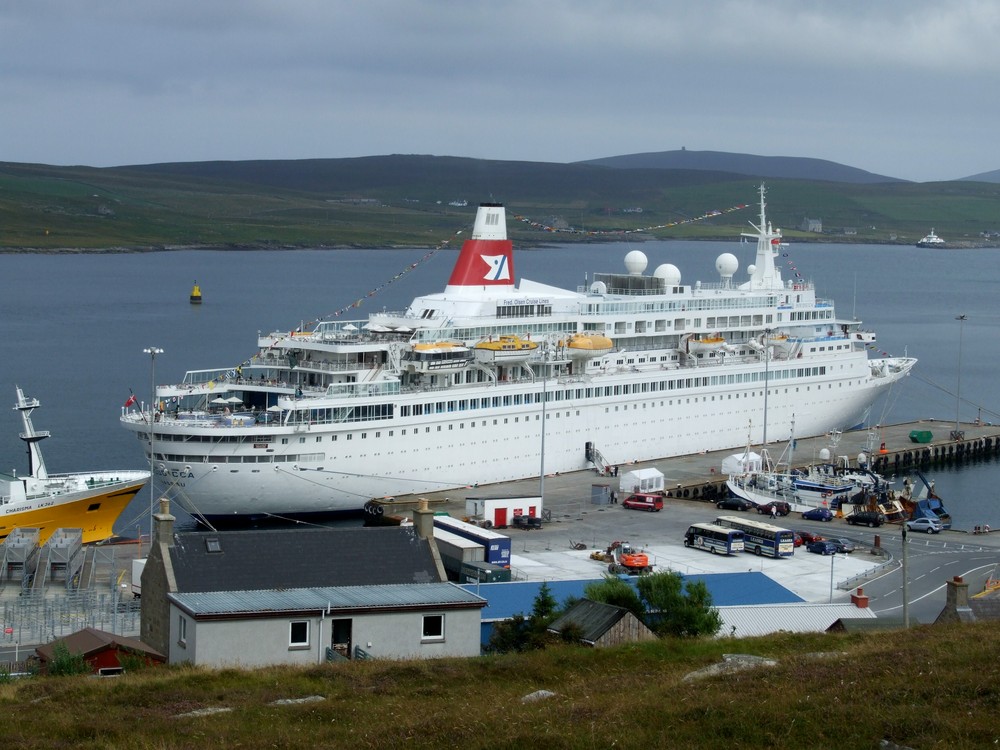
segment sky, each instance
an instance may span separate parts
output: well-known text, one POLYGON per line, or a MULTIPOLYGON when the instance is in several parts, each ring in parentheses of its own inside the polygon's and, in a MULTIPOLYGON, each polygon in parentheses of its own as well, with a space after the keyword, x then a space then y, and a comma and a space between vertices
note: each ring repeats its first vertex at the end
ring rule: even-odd
POLYGON ((0 161, 99 166, 182 161, 325 158, 415 154, 561 163, 625 154, 681 149, 818 158, 916 182, 954 179, 1000 168, 996 139, 1000 113, 1000 1, 980 0, 377 0, 12 0, 0 4, 0 161))

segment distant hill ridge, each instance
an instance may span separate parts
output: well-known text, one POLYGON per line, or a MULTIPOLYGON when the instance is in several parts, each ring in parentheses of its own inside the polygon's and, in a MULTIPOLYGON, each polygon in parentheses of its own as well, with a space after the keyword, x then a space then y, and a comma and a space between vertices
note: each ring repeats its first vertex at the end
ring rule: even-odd
POLYGON ((768 156, 712 151, 691 151, 682 149, 671 151, 639 153, 588 160, 577 163, 621 169, 676 169, 713 171, 757 177, 866 184, 894 182, 907 182, 897 178, 876 174, 860 169, 821 159, 796 157, 768 156))

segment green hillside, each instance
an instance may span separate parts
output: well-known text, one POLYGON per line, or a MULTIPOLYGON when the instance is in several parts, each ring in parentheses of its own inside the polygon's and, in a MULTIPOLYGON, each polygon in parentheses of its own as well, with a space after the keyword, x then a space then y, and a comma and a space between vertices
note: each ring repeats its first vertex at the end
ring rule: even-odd
POLYGON ((364 661, 299 668, 212 671, 189 668, 150 668, 103 680, 87 676, 28 678, 0 683, 0 703, 4 710, 3 737, 11 748, 275 748, 514 748, 651 750, 655 748, 877 748, 883 739, 902 747, 986 748, 1000 743, 1000 643, 995 622, 972 625, 923 626, 901 631, 850 635, 777 633, 756 639, 665 640, 607 649, 556 646, 540 651, 473 659, 398 662, 364 661), (749 654, 776 660, 773 665, 691 679, 691 674, 722 662, 723 654, 749 654), (534 703, 521 700, 539 689, 554 695, 534 703))
MULTIPOLYGON (((511 211, 541 223, 591 231, 609 231, 653 227, 748 203, 748 209, 649 233, 654 237, 733 238, 754 218, 757 178, 693 170, 615 169, 591 165, 493 161, 431 156, 385 156, 354 159, 244 162, 207 162, 100 168, 0 163, 0 249, 137 249, 188 246, 234 247, 435 245, 469 224, 480 201, 502 201, 511 211), (449 202, 467 200, 467 207, 449 206, 449 202)), ((982 244, 981 232, 1000 231, 1000 184, 971 182, 854 184, 834 182, 769 179, 769 218, 795 239, 913 243, 932 227, 951 243, 982 244), (796 229, 806 217, 823 220, 824 235, 799 233, 796 229)), ((513 239, 522 243, 553 241, 553 235, 513 220, 508 226, 513 239)), ((584 239, 583 234, 555 234, 562 242, 584 239)))

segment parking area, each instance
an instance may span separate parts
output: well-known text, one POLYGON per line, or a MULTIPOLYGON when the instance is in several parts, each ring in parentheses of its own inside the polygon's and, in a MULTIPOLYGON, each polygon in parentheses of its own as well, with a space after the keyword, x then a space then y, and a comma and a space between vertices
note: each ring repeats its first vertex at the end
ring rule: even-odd
MULTIPOLYGON (((808 552, 799 546, 791 558, 776 559, 745 553, 723 557, 683 546, 683 535, 691 523, 708 522, 734 511, 718 510, 713 503, 667 498, 662 511, 653 513, 623 508, 620 504, 592 505, 590 485, 604 483, 585 472, 546 480, 544 513, 547 519, 542 528, 529 530, 510 528, 503 532, 512 538, 512 573, 516 580, 564 580, 599 577, 607 572, 607 564, 590 558, 592 551, 605 549, 615 541, 626 541, 646 551, 655 570, 670 569, 688 575, 760 571, 809 602, 829 602, 832 594, 834 602, 848 601, 851 591, 838 588, 841 583, 856 580, 886 563, 885 556, 873 554, 872 547, 877 531, 848 526, 841 518, 828 522, 803 520, 798 512, 774 520, 747 511, 746 519, 766 521, 788 529, 806 529, 826 537, 847 537, 858 545, 856 552, 825 556, 808 552)), ((451 491, 436 498, 435 509, 461 518, 464 512, 464 498, 451 491)), ((512 496, 538 490, 538 482, 503 485, 512 496)))

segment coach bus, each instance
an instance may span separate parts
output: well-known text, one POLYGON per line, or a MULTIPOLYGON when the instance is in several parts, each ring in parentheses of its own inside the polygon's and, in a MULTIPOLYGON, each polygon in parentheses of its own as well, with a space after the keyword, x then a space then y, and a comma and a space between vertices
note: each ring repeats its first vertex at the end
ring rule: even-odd
POLYGON ((794 553, 794 533, 790 530, 755 520, 745 520, 732 516, 720 516, 714 521, 717 525, 743 532, 744 542, 743 548, 745 552, 751 552, 757 555, 767 555, 773 557, 791 557, 794 553))
POLYGON ((697 523, 690 526, 685 534, 684 541, 685 546, 709 551, 714 554, 728 555, 735 552, 741 552, 744 548, 744 540, 743 533, 737 530, 707 523, 697 523))

